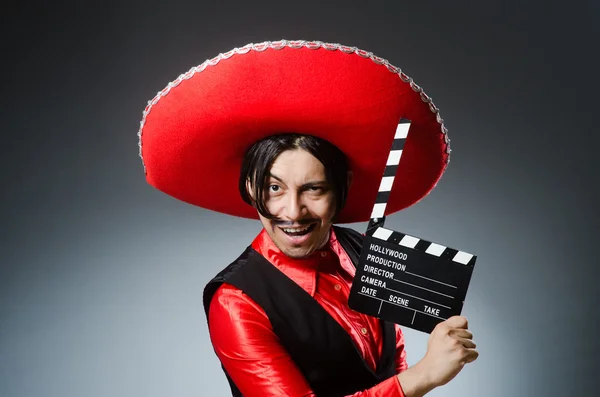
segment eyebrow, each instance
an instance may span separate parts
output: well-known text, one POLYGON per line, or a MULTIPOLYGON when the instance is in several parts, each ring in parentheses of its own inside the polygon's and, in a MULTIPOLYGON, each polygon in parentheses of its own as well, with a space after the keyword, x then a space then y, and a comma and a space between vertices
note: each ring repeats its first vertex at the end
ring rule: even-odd
MULTIPOLYGON (((329 181, 325 180, 317 180, 315 181, 310 181, 301 185, 301 187, 305 187, 317 185, 327 185, 329 181)), ((284 181, 282 179, 271 173, 269 173, 269 177, 273 178, 282 183, 284 183, 284 181)))
POLYGON ((278 180, 278 181, 283 183, 283 180, 280 178, 276 176, 271 173, 269 173, 269 177, 278 180))

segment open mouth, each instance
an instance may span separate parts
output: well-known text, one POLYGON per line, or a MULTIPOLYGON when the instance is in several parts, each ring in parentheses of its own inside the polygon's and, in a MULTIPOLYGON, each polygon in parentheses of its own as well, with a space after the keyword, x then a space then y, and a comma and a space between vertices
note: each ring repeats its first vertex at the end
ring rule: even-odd
POLYGON ((310 224, 312 225, 299 227, 289 228, 279 227, 284 233, 290 236, 294 237, 299 236, 303 236, 311 232, 316 226, 316 224, 310 224))

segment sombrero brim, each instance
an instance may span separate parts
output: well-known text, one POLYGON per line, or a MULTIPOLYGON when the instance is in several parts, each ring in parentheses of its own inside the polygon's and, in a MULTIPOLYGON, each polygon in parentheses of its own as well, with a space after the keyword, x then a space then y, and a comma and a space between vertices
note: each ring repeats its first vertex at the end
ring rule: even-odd
POLYGON ((296 41, 281 41, 247 45, 211 59, 180 76, 152 99, 144 111, 139 131, 140 153, 148 182, 159 190, 185 202, 211 210, 247 218, 257 218, 257 211, 243 201, 237 189, 241 163, 246 150, 255 142, 270 135, 293 132, 318 136, 336 145, 347 155, 354 177, 346 206, 339 215, 339 223, 365 221, 369 219, 398 122, 402 117, 411 120, 410 130, 386 209, 386 216, 414 204, 431 191, 447 166, 450 150, 446 129, 435 105, 409 77, 383 59, 356 48, 318 42, 296 41))

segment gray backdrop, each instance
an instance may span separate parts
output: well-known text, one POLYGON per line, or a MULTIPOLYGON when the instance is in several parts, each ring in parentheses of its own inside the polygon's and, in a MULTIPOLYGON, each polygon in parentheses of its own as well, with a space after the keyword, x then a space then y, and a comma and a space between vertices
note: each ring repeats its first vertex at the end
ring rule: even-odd
MULTIPOLYGON (((137 146, 137 129, 146 101, 181 73, 224 51, 250 43, 284 38, 337 42, 369 50, 402 68, 433 98, 449 128, 453 151, 450 166, 435 190, 418 204, 388 219, 389 227, 479 255, 464 309, 482 355, 447 386, 431 392, 431 396, 597 396, 599 345, 595 330, 599 300, 596 287, 599 220, 596 209, 599 198, 595 156, 600 141, 597 126, 599 7, 597 1, 474 1, 368 2, 274 3, 269 6, 238 0, 234 3, 168 2, 9 2, 0 13, 2 34, 0 280, 0 397, 226 396, 228 388, 210 344, 201 303, 202 287, 216 272, 235 258, 259 231, 259 223, 208 212, 173 199, 146 185, 137 146)), ((408 361, 415 364, 425 353, 427 335, 406 329, 408 361)))

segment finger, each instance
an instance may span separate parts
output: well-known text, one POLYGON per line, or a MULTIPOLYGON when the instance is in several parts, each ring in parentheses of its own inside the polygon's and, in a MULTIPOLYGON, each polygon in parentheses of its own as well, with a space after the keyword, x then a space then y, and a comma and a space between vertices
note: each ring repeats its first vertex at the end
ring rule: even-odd
POLYGON ((459 343, 467 349, 472 349, 476 348, 476 344, 470 339, 460 338, 456 338, 459 343))
POLYGON ((465 316, 453 316, 446 320, 444 323, 448 326, 452 328, 456 328, 467 329, 468 327, 468 322, 465 316))
POLYGON ((479 353, 477 350, 473 349, 466 349, 466 353, 464 359, 464 361, 465 363, 469 363, 474 361, 478 358, 479 354, 479 353))
POLYGON ((469 330, 460 328, 454 328, 449 331, 449 334, 454 337, 469 339, 473 339, 473 335, 469 330))

